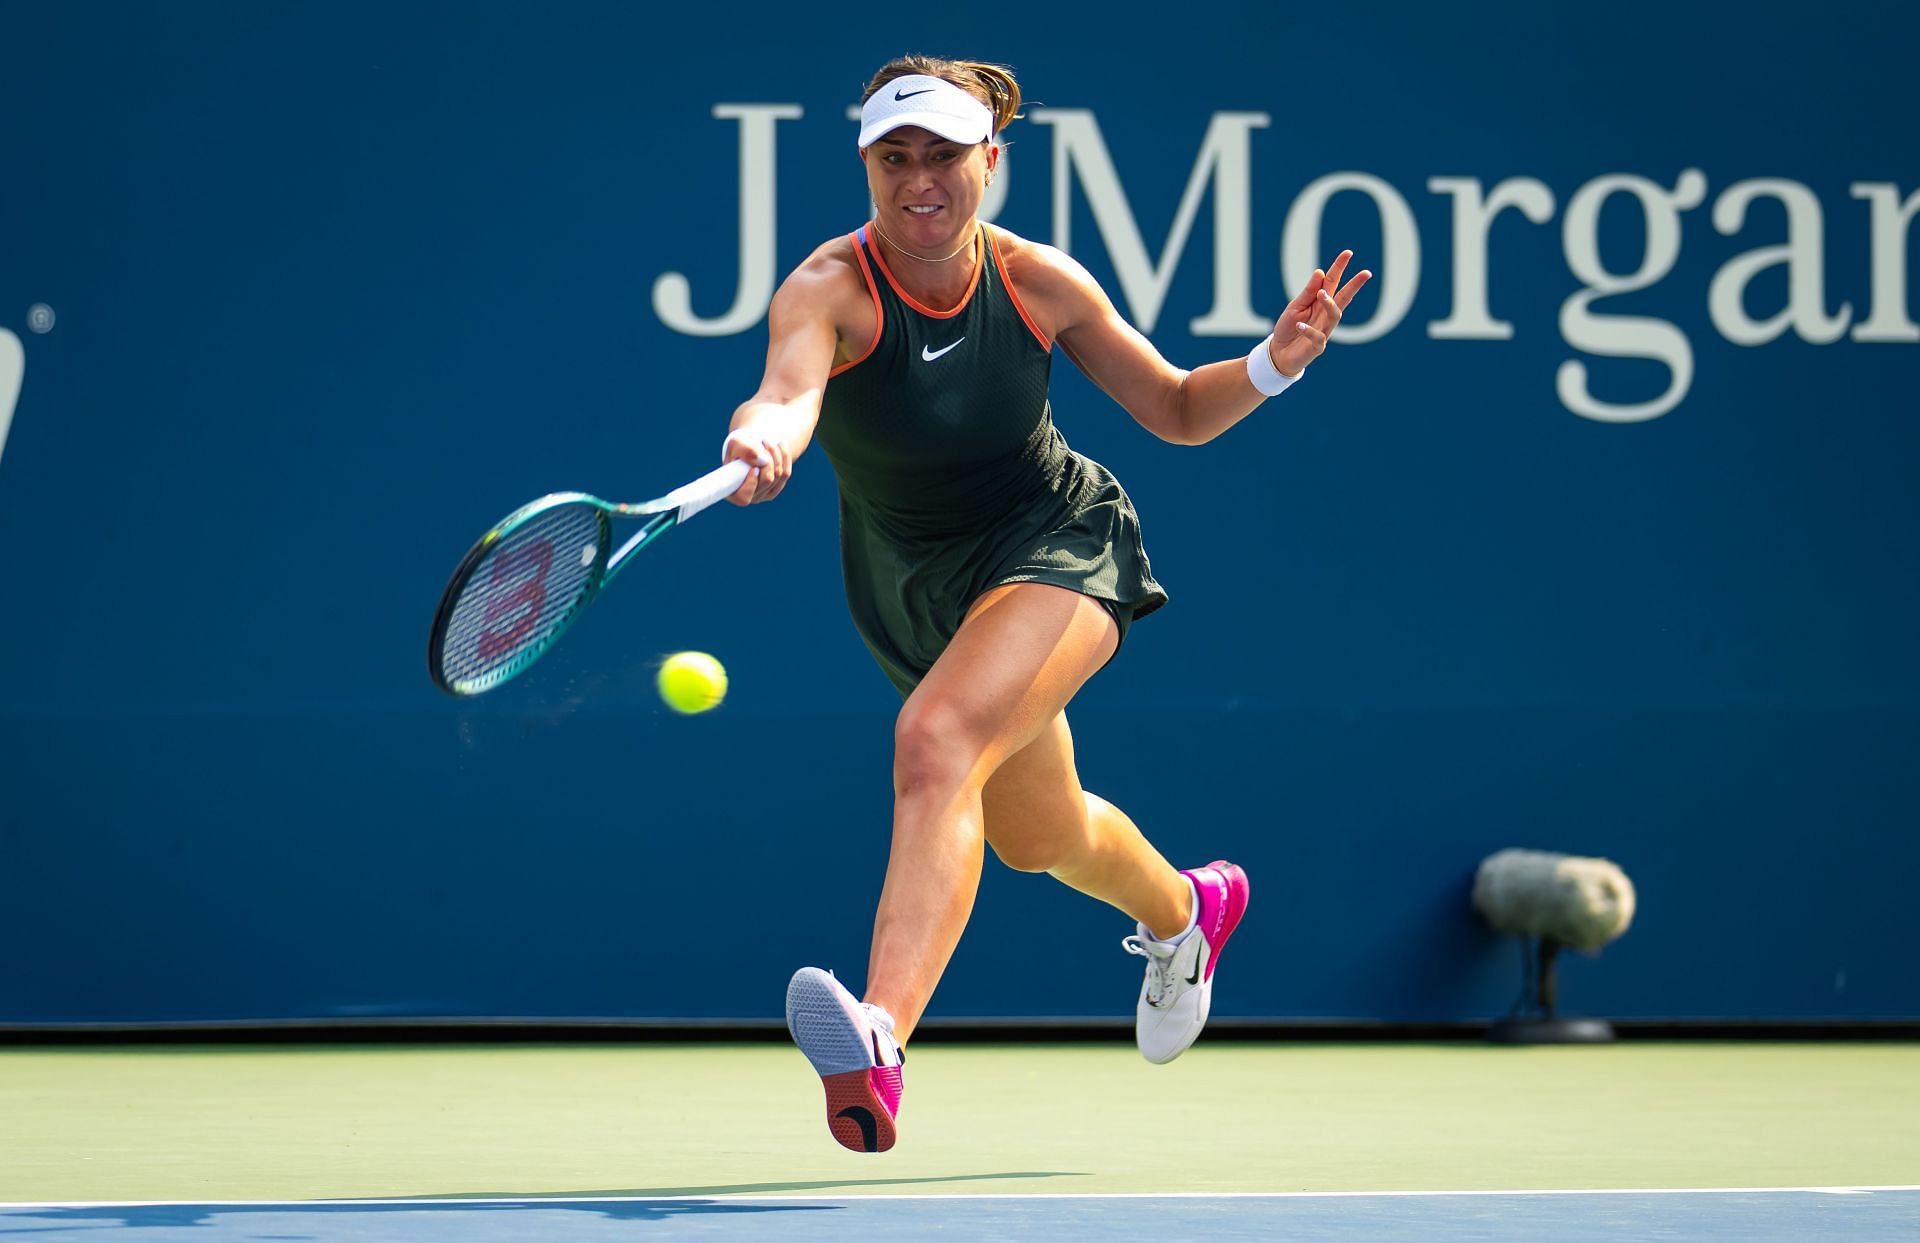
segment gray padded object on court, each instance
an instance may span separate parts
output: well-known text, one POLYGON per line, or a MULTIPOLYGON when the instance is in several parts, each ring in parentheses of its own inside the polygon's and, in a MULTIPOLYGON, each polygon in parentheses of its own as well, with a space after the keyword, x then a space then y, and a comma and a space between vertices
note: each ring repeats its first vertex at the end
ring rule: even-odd
POLYGON ((1485 859, 1479 867, 1472 893, 1472 903, 1495 929, 1510 934, 1538 937, 1592 953, 1627 930, 1635 911, 1636 891, 1622 870, 1610 860, 1523 849, 1504 849, 1485 859))

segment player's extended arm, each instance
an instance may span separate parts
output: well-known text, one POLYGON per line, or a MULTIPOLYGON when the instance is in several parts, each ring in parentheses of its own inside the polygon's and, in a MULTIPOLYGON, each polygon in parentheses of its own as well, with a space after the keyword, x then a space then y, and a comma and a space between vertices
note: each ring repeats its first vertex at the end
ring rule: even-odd
POLYGON ((807 448, 818 420, 824 388, 830 372, 837 341, 833 298, 838 291, 833 272, 812 261, 793 272, 773 298, 769 311, 769 348, 763 376, 757 392, 733 412, 722 460, 745 459, 756 467, 729 500, 740 506, 777 497, 791 474, 793 463, 807 448))
MULTIPOLYGON (((1123 319, 1106 294, 1078 264, 1056 251, 1059 261, 1052 264, 1050 305, 1059 313, 1058 343, 1078 367, 1153 434, 1174 444, 1199 444, 1212 440, 1257 408, 1266 398, 1250 379, 1245 357, 1208 364, 1190 371, 1173 367, 1145 337, 1123 319)), ((1342 287, 1339 282, 1352 254, 1344 251, 1327 272, 1316 271, 1301 294, 1283 312, 1268 343, 1269 357, 1278 373, 1294 378, 1325 349, 1328 337, 1354 295, 1372 276, 1363 271, 1342 287)))

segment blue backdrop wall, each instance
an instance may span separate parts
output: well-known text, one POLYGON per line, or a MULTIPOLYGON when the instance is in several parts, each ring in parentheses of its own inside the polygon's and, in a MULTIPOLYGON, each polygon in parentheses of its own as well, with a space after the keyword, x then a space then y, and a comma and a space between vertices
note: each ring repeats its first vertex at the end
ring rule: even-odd
MULTIPOLYGON (((421 659, 434 598, 468 541, 516 503, 560 487, 637 499, 705 469, 758 371, 771 281, 865 211, 848 110, 870 70, 905 49, 1010 61, 1035 104, 1011 131, 998 222, 1072 250, 1176 363, 1243 354, 1310 267, 1346 244, 1379 276, 1308 381, 1209 447, 1161 445, 1061 361, 1055 412, 1069 439, 1126 480, 1173 605, 1142 624, 1072 710, 1084 774, 1183 865, 1225 855, 1249 867, 1257 897, 1215 1007, 1221 1015, 1446 1020, 1500 1014, 1518 991, 1517 951, 1476 924, 1466 894, 1480 858, 1513 844, 1614 857, 1640 886, 1638 923, 1598 960, 1566 967, 1566 1001, 1611 1016, 1920 1017, 1912 909, 1920 706, 1914 219, 1920 194, 1907 80, 1920 18, 1885 4, 1691 6, 1377 5, 1291 16, 1270 6, 1065 5, 1059 15, 840 16, 756 1, 665 18, 637 5, 14 6, 0 56, 0 660, 0 1022, 390 1016, 775 1017, 788 972, 814 962, 859 979, 887 843, 892 692, 850 630, 838 588, 832 473, 813 454, 777 504, 705 517, 630 575, 526 678, 473 703, 439 696, 421 659), (654 662, 682 647, 714 651, 734 674, 723 710, 680 720, 651 696, 654 662)), ((930 1016, 1128 1015, 1139 964, 1118 951, 1126 921, 1051 882, 989 865, 975 919, 930 1016)))

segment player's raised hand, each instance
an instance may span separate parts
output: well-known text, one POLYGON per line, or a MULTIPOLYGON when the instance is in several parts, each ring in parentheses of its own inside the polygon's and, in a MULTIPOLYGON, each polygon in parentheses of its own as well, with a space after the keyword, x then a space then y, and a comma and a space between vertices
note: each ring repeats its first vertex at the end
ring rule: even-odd
POLYGON ((1342 285, 1342 280, 1352 257, 1352 251, 1342 251, 1329 268, 1315 271, 1303 290, 1281 314, 1273 332, 1270 353, 1275 366, 1283 375, 1296 376, 1325 350, 1331 333, 1356 294, 1372 278, 1370 270, 1363 270, 1342 285))

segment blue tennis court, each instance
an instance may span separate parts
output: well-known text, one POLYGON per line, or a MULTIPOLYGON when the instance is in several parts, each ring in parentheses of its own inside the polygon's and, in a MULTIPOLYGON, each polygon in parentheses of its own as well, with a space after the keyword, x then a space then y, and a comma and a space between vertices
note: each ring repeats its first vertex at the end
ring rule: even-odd
POLYGON ((46 1239, 110 1236, 114 1243, 220 1243, 265 1240, 381 1240, 458 1243, 534 1238, 565 1243, 634 1238, 820 1241, 946 1233, 972 1239, 1168 1237, 1244 1240, 1531 1240, 1720 1239, 1803 1241, 1844 1238, 1862 1243, 1910 1239, 1920 1233, 1920 1186, 1909 1187, 1431 1193, 1269 1193, 1164 1195, 940 1195, 760 1198, 739 1196, 569 1200, 395 1201, 13 1205, 0 1208, 0 1235, 34 1234, 46 1239))

